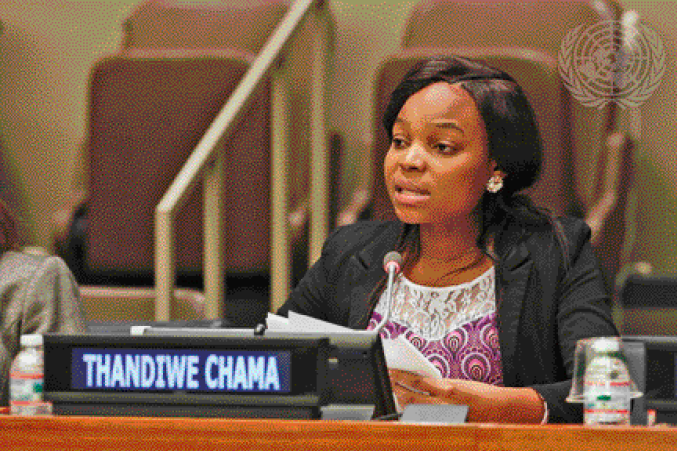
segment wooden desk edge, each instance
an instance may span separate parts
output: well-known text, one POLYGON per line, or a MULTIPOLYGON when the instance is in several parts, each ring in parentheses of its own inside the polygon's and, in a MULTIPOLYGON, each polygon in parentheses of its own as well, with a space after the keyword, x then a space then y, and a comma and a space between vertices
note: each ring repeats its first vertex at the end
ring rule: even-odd
POLYGON ((500 451, 537 451, 592 450, 609 451, 636 450, 659 451, 677 449, 677 428, 615 427, 587 427, 576 425, 508 425, 466 424, 462 425, 410 424, 391 422, 318 421, 280 420, 111 417, 32 417, 0 416, 0 441, 9 449, 61 449, 102 451, 109 450, 138 451, 148 449, 154 450, 253 449, 286 450, 296 446, 297 450, 338 450, 342 451, 361 450, 367 448, 411 451, 417 449, 455 448, 465 450, 500 451))

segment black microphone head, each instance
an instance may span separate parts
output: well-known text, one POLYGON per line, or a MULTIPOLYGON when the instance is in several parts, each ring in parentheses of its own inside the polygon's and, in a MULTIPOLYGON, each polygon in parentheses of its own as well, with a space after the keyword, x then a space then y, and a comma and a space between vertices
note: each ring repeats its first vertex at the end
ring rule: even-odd
POLYGON ((385 272, 388 272, 391 267, 397 275, 400 271, 403 263, 403 259, 400 253, 393 251, 389 251, 384 257, 383 263, 385 272))

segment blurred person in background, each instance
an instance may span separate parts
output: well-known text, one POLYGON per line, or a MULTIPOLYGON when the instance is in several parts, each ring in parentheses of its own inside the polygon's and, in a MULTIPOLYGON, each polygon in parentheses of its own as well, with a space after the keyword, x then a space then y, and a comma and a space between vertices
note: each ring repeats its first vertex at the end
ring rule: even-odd
POLYGON ((0 406, 8 406, 9 372, 12 361, 20 349, 20 337, 24 334, 65 333, 84 333, 86 329, 78 287, 71 272, 63 260, 57 256, 37 255, 21 251, 19 238, 15 220, 6 204, 0 200, 0 322, 2 337, 0 344, 0 406))

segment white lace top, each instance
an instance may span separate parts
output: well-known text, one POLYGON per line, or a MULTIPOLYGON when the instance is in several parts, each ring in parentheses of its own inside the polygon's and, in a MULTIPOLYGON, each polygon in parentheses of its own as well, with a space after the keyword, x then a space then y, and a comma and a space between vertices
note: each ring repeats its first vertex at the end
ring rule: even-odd
MULTIPOLYGON (((418 285, 400 274, 393 286, 393 304, 390 319, 381 332, 382 340, 395 339, 402 335, 435 366, 444 378, 458 378, 502 385, 503 381, 500 349, 498 337, 495 291, 495 274, 493 266, 474 280, 463 284, 441 288, 418 285)), ((369 329, 373 329, 382 319, 387 300, 384 292, 370 320, 369 329)))

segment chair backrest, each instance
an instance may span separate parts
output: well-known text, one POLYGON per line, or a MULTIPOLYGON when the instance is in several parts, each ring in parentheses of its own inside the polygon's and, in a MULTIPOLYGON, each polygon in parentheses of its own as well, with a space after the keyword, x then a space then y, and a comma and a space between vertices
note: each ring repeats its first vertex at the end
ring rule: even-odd
POLYGON ((551 1, 535 0, 421 0, 415 6, 410 14, 402 44, 402 48, 453 47, 465 46, 490 47, 498 44, 510 47, 519 47, 542 51, 556 56, 566 33, 581 25, 588 25, 605 20, 615 20, 619 18, 620 9, 615 2, 595 0, 555 0, 551 1))
POLYGON ((631 274, 626 278, 617 295, 616 309, 615 316, 620 332, 625 335, 677 335, 677 276, 631 274))
POLYGON ((382 163, 389 146, 387 133, 382 127, 380 119, 383 115, 391 93, 396 85, 415 63, 429 56, 450 54, 482 60, 491 65, 510 73, 523 88, 533 107, 542 133, 544 156, 544 164, 540 180, 529 192, 538 204, 545 205, 557 213, 563 213, 574 201, 574 193, 561 188, 572 185, 570 166, 569 153, 561 150, 570 147, 569 118, 570 100, 558 76, 556 61, 543 52, 529 51, 520 48, 500 47, 479 48, 475 47, 439 48, 417 49, 405 50, 385 61, 378 72, 375 90, 375 117, 373 134, 374 140, 374 190, 373 208, 375 216, 382 219, 393 218, 393 213, 383 181, 382 163))
POLYGON ((290 2, 286 0, 199 0, 195 1, 175 0, 149 0, 138 7, 124 23, 124 48, 165 49, 169 48, 182 49, 196 48, 205 49, 237 49, 254 53, 259 52, 274 28, 287 11, 290 2))
MULTIPOLYGON (((154 246, 153 229, 155 207, 209 125, 251 63, 252 55, 240 52, 169 52, 135 50, 105 59, 95 66, 91 79, 88 153, 89 165, 88 228, 86 238, 86 272, 111 275, 152 271, 154 246)), ((227 156, 228 185, 223 199, 228 215, 224 239, 227 270, 241 272, 266 271, 269 265, 270 181, 270 88, 266 85, 257 95, 248 112, 224 150, 227 156)), ((198 187, 177 216, 177 264, 181 272, 200 273, 202 257, 202 226, 201 191, 198 187)))

